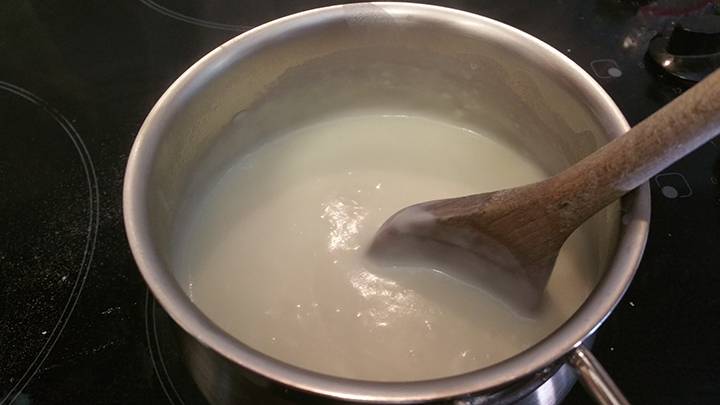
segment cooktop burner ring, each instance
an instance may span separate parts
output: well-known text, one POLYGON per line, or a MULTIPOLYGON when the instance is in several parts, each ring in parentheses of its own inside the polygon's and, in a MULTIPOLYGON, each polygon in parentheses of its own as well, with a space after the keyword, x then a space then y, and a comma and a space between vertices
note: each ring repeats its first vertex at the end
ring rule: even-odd
POLYGON ((143 4, 149 8, 159 13, 176 20, 202 27, 233 32, 244 32, 254 27, 252 26, 230 24, 222 23, 194 17, 181 13, 158 4, 155 0, 138 0, 143 4))
POLYGON ((79 134, 67 118, 45 101, 31 92, 19 86, 6 82, 0 81, 0 89, 19 97, 34 105, 50 116, 62 129, 72 143, 81 161, 88 189, 87 200, 89 204, 87 232, 85 243, 85 247, 79 269, 68 298, 58 318, 41 348, 30 363, 25 371, 4 397, 0 399, 0 403, 11 402, 17 397, 30 382, 45 361, 60 337, 77 305, 91 266, 98 232, 98 224, 100 217, 100 204, 98 194, 98 182, 94 164, 86 146, 79 134))
POLYGON ((0 89, 19 97, 34 105, 50 116, 62 129, 69 138, 77 152, 83 168, 88 189, 88 199, 89 203, 87 233, 82 258, 79 269, 70 293, 56 322, 49 333, 44 343, 23 374, 0 401, 0 403, 12 402, 24 389, 36 374, 54 347, 67 324, 76 306, 87 278, 92 261, 98 232, 99 212, 98 182, 94 165, 87 148, 79 134, 68 119, 42 99, 26 89, 4 81, 0 81, 0 89))
POLYGON ((145 306, 145 328, 147 344, 152 366, 161 388, 169 401, 172 405, 179 404, 184 405, 185 403, 178 391, 167 369, 160 344, 158 333, 157 317, 156 313, 157 303, 151 295, 150 291, 146 289, 145 306))

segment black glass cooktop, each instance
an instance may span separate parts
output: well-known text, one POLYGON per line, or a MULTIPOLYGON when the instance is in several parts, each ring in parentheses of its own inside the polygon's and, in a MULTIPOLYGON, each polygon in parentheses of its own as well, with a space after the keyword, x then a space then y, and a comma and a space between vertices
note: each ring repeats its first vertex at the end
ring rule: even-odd
MULTIPOLYGON (((235 35, 276 17, 336 2, 313 0, 193 0, 125 0, 121 1, 65 0, 3 0, 0 4, 0 308, 0 404, 131 403, 205 404, 181 363, 168 330, 169 318, 149 295, 132 259, 125 237, 121 209, 122 182, 127 156, 141 123, 155 101, 176 77, 203 55, 235 35)), ((598 333, 594 352, 633 403, 720 404, 720 139, 715 139, 651 180, 653 210, 650 237, 642 265, 624 300, 598 333)), ((632 125, 677 96, 690 85, 645 55, 651 39, 688 15, 713 16, 720 8, 714 0, 662 0, 654 1, 586 0, 529 1, 451 0, 432 2, 489 16, 529 32, 556 47, 589 72, 615 100, 632 125)), ((577 386, 565 402, 582 405, 591 399, 577 386)))

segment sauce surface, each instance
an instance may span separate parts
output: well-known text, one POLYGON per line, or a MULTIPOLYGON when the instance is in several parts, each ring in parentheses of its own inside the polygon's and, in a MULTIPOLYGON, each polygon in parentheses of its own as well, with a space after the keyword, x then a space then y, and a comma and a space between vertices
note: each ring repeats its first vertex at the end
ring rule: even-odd
POLYGON ((246 344, 282 361, 323 373, 352 378, 379 381, 407 381, 443 377, 470 371, 501 361, 533 345, 558 327, 579 307, 595 283, 597 268, 586 233, 582 228, 571 237, 562 250, 538 316, 531 319, 519 315, 483 291, 428 268, 380 268, 364 256, 377 228, 395 211, 421 201, 465 195, 527 184, 547 177, 537 166, 508 146, 466 129, 424 118, 402 115, 341 116, 273 138, 240 156, 192 208, 187 222, 180 225, 174 253, 176 276, 194 302, 214 322, 246 344))

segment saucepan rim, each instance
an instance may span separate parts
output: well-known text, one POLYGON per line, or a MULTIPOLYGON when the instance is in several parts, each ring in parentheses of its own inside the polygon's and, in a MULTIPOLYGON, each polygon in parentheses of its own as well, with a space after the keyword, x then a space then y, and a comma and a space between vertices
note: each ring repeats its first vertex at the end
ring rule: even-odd
POLYGON ((340 399, 370 402, 412 402, 441 399, 492 390, 541 370, 560 359, 595 331, 618 303, 628 286, 640 261, 647 238, 650 214, 649 188, 646 184, 635 190, 623 199, 625 219, 615 255, 609 269, 580 309, 558 329, 536 345, 513 357, 491 366, 461 375, 424 381, 402 382, 381 382, 361 381, 325 375, 288 364, 259 352, 237 340, 210 321, 191 301, 176 282, 170 270, 165 267, 151 236, 148 203, 150 175, 158 148, 175 111, 189 101, 198 87, 210 80, 236 56, 285 30, 307 27, 347 18, 370 7, 379 7, 390 16, 411 16, 479 28, 518 47, 520 52, 542 52, 546 57, 537 62, 558 74, 584 98, 613 137, 623 133, 629 128, 625 118, 608 95, 587 73, 568 58, 547 44, 517 29, 486 17, 444 7, 409 3, 380 2, 333 6, 306 11, 276 20, 235 37, 203 57, 170 86, 148 115, 137 136, 127 163, 123 194, 124 221, 131 250, 142 275, 157 300, 179 326, 205 346, 209 347, 232 362, 256 373, 300 390, 340 399))

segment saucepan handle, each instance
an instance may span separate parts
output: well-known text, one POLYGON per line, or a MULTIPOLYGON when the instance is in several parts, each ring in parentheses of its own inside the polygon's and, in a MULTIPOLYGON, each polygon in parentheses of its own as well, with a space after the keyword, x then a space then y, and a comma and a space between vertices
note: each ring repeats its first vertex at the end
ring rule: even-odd
POLYGON ((589 350, 582 345, 580 345, 569 354, 568 362, 573 368, 584 386, 595 398, 598 403, 604 405, 628 405, 630 404, 596 358, 592 354, 589 350))

